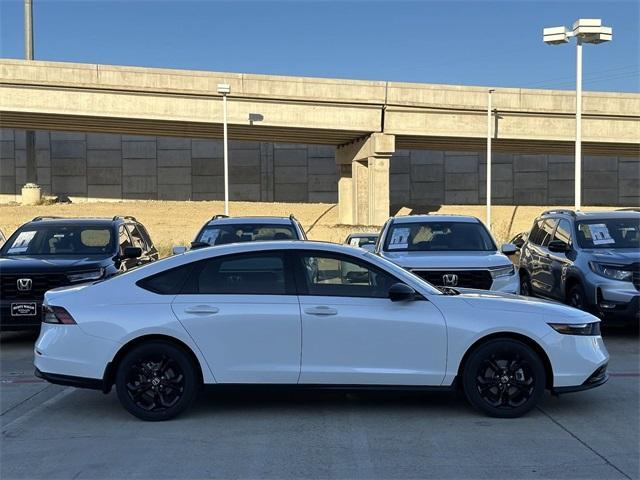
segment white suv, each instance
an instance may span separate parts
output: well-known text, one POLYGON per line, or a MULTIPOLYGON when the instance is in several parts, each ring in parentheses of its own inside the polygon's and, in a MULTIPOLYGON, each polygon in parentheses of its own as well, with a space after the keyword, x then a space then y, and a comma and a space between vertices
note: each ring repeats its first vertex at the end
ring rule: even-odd
POLYGON ((392 217, 385 224, 376 247, 376 253, 425 279, 436 286, 469 288, 498 291, 515 294, 519 294, 519 282, 513 265, 507 256, 516 252, 515 245, 505 243, 499 251, 486 226, 477 217, 465 216, 428 214, 392 217))

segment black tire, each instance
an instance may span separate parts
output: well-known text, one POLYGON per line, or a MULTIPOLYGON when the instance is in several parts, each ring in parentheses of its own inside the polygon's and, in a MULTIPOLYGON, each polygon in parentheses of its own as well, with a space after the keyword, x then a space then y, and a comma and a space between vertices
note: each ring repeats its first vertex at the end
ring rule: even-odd
POLYGON ((528 273, 524 272, 520 272, 520 294, 524 296, 533 296, 530 277, 529 277, 528 273))
POLYGON ((524 415, 537 405, 545 391, 545 370, 540 358, 529 346, 519 341, 511 339, 495 339, 482 344, 471 353, 463 367, 463 387, 465 395, 472 406, 492 417, 505 418, 514 418, 524 415))
POLYGON ((575 308, 585 311, 590 311, 589 306, 587 302, 586 294, 583 286, 579 283, 574 283, 567 292, 566 303, 575 308))
POLYGON ((170 343, 161 341, 150 341, 136 347, 125 355, 117 367, 115 383, 119 400, 127 411, 140 419, 150 421, 161 421, 174 418, 191 405, 195 398, 199 385, 195 365, 184 350, 170 343))

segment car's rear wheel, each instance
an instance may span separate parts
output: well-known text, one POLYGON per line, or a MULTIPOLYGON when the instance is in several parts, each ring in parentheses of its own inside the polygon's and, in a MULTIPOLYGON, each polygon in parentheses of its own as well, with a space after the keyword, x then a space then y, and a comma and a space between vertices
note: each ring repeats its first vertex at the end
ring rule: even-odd
POLYGON ((517 340, 511 339, 495 339, 481 345, 470 354, 463 368, 463 386, 466 397, 472 405, 490 416, 504 418, 512 418, 522 416, 536 406, 543 394, 545 387, 545 371, 541 359, 529 346, 517 340))
POLYGON ((126 354, 118 366, 116 374, 116 388, 119 399, 124 408, 133 415, 143 420, 158 421, 171 419, 183 412, 192 402, 196 395, 198 384, 195 366, 188 355, 180 348, 167 342, 159 341, 150 341, 134 348, 126 354))
POLYGON ((524 296, 532 296, 532 292, 531 281, 529 275, 525 272, 521 272, 520 275, 520 294, 524 296))

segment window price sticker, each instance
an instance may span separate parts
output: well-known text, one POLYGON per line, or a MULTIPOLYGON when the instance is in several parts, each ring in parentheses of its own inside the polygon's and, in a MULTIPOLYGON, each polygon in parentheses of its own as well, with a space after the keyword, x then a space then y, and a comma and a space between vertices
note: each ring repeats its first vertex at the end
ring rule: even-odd
POLYGON ((605 224, 590 224, 588 225, 592 240, 594 245, 614 244, 615 240, 611 236, 609 230, 605 224))
POLYGON ((389 249, 404 249, 408 248, 408 241, 410 233, 410 228, 395 228, 392 233, 392 236, 388 246, 389 249))
POLYGON ((37 231, 22 231, 18 236, 13 243, 9 249, 7 253, 22 253, 26 252, 30 243, 34 237, 37 231))

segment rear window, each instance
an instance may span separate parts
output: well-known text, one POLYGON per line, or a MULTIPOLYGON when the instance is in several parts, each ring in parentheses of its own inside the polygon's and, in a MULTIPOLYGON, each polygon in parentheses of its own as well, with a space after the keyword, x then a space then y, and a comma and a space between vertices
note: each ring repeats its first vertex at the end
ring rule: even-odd
POLYGON ((137 282, 137 285, 152 292, 165 295, 174 295, 179 294, 192 271, 194 267, 194 264, 188 264, 165 271, 143 279, 137 282))
POLYGON ((292 225, 258 224, 228 224, 222 225, 207 226, 203 228, 196 239, 196 242, 202 242, 211 245, 219 245, 232 243, 245 242, 277 240, 285 240, 298 239, 292 225))

